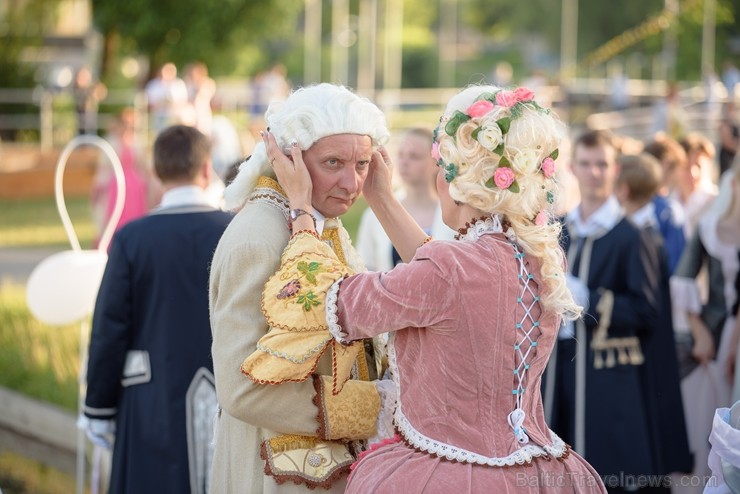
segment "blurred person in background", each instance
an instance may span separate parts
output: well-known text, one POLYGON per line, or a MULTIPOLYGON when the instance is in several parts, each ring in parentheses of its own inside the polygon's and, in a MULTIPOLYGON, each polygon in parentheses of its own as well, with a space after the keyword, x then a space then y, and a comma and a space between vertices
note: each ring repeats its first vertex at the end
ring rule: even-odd
POLYGON ((188 100, 188 90, 184 81, 178 75, 176 64, 167 61, 158 71, 158 75, 147 83, 144 90, 147 96, 153 131, 158 133, 168 126, 173 124, 182 123, 183 118, 187 116, 188 100))
POLYGON ((177 125, 160 132, 154 144, 154 168, 165 189, 159 207, 147 216, 128 224, 115 234, 94 310, 87 371, 87 391, 81 424, 94 444, 113 449, 110 494, 139 493, 176 494, 186 493, 205 494, 209 493, 213 424, 216 408, 209 319, 207 288, 211 257, 232 215, 208 206, 204 191, 210 181, 210 144, 208 138, 193 127, 177 125))
POLYGON ((740 265, 740 186, 740 159, 735 158, 731 171, 723 175, 719 194, 698 223, 671 281, 671 288, 674 304, 681 310, 683 323, 676 325, 677 335, 683 334, 684 347, 682 391, 686 399, 684 403, 691 447, 695 458, 694 473, 701 476, 708 475, 707 459, 709 452, 708 437, 710 433, 714 413, 717 408, 728 406, 731 402, 731 384, 735 380, 735 395, 740 394, 737 377, 737 340, 736 323, 738 292, 736 286, 740 265), (697 278, 704 268, 708 274, 708 297, 703 299, 697 278))
POLYGON ((684 211, 678 202, 670 196, 676 185, 678 171, 686 167, 686 153, 680 144, 674 139, 664 133, 657 133, 653 140, 644 145, 644 151, 659 160, 662 170, 662 180, 658 193, 654 196, 653 201, 661 235, 664 241, 668 258, 669 269, 672 274, 682 254, 686 242, 684 227, 686 220, 684 211))
POLYGON ((73 86, 78 130, 78 135, 89 134, 97 134, 98 130, 98 122, 97 122, 99 102, 105 98, 107 94, 107 88, 102 82, 96 81, 90 68, 86 66, 82 66, 76 73, 73 86))
POLYGON ((188 110, 190 116, 185 123, 189 124, 195 127, 207 136, 211 136, 213 116, 212 112, 211 103, 216 91, 216 84, 214 80, 209 77, 207 66, 201 62, 194 62, 187 65, 185 71, 184 80, 187 90, 188 100, 190 107, 188 110))
POLYGON ((652 200, 660 185, 662 171, 659 162, 652 155, 643 153, 636 155, 622 155, 618 157, 619 171, 615 186, 615 193, 626 214, 643 232, 647 246, 645 258, 653 276, 649 277, 653 291, 651 297, 659 301, 656 320, 641 339, 642 350, 645 355, 645 362, 640 368, 645 402, 648 413, 651 434, 656 437, 653 458, 656 471, 663 475, 675 472, 689 473, 692 469, 692 458, 689 448, 680 382, 680 377, 673 323, 667 256, 652 200))
MULTIPOLYGON (((153 175, 141 145, 137 142, 136 129, 138 116, 134 108, 125 108, 115 117, 105 138, 113 148, 120 161, 125 181, 125 196, 123 210, 116 227, 116 231, 129 222, 147 214, 152 207, 159 202, 161 191, 159 181, 153 175)), ((99 238, 110 219, 117 199, 118 187, 112 165, 106 159, 98 162, 94 178, 91 198, 93 214, 97 233, 99 238)))
POLYGON ((738 123, 736 112, 736 105, 734 100, 727 100, 723 107, 723 113, 719 128, 719 154, 718 158, 719 164, 719 172, 720 176, 729 169, 738 151, 740 144, 740 126, 738 123))
POLYGON ((650 407, 646 402, 646 390, 650 384, 644 378, 643 366, 659 364, 645 362, 652 354, 644 354, 642 348, 658 318, 660 300, 655 297, 655 284, 658 277, 654 266, 648 262, 652 248, 643 233, 627 218, 614 193, 619 168, 616 161, 618 151, 612 135, 604 131, 588 131, 574 140, 571 167, 579 185, 581 201, 566 217, 563 223, 562 243, 568 259, 566 281, 577 303, 584 307, 585 317, 562 325, 547 370, 543 390, 545 411, 553 430, 589 462, 604 478, 610 492, 627 492, 637 487, 624 478, 668 473, 660 460, 665 450, 650 407))
POLYGON ((689 131, 689 117, 681 102, 679 90, 677 83, 672 82, 667 85, 665 97, 657 102, 653 107, 653 133, 664 132, 674 139, 678 139, 684 135, 689 131))
POLYGON ((684 233, 686 239, 691 239, 698 220, 717 195, 718 190, 711 177, 714 168, 715 150, 714 146, 708 138, 697 132, 692 132, 681 138, 679 142, 686 153, 686 160, 683 165, 676 169, 674 187, 670 196, 681 205, 685 216, 684 233))
MULTIPOLYGON (((404 133, 399 143, 395 171, 403 184, 401 203, 415 221, 427 234, 437 239, 451 240, 456 233, 443 223, 435 184, 436 180, 438 155, 438 145, 433 143, 432 131, 424 128, 412 128, 404 133)), ((367 269, 371 271, 386 271, 402 261, 372 210, 368 208, 364 212, 359 226, 356 246, 358 252, 365 262, 367 269)))

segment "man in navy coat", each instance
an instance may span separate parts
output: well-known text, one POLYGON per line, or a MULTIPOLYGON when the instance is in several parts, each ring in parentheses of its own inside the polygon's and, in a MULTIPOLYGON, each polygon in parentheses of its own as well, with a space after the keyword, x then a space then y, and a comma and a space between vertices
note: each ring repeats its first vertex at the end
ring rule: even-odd
MULTIPOLYGON (((614 187, 618 172, 617 151, 610 134, 600 131, 590 131, 575 140, 572 168, 581 192, 581 203, 565 217, 562 242, 568 258, 568 283, 577 301, 585 306, 585 316, 575 323, 561 327, 557 345, 551 356, 543 392, 545 407, 551 427, 598 471, 610 493, 631 492, 647 486, 655 491, 668 489, 665 475, 690 463, 686 441, 683 441, 684 457, 660 441, 662 424, 652 421, 655 404, 647 401, 661 399, 654 391, 665 389, 655 376, 646 375, 645 369, 654 369, 660 362, 646 360, 660 357, 652 342, 662 306, 656 288, 658 274, 650 260, 653 249, 646 235, 628 219, 614 194, 614 187), (660 484, 644 485, 648 481, 660 484)), ((672 342, 661 349, 673 357, 675 351, 672 342)))
POLYGON ((210 144, 209 139, 193 127, 173 126, 161 132, 154 143, 154 168, 164 187, 162 202, 151 214, 126 225, 114 237, 93 316, 87 375, 87 389, 83 422, 91 441, 109 447, 114 433, 110 493, 206 493, 209 482, 212 424, 216 405, 210 352, 211 340, 208 307, 208 282, 211 257, 232 215, 210 207, 204 192, 211 179, 210 144))

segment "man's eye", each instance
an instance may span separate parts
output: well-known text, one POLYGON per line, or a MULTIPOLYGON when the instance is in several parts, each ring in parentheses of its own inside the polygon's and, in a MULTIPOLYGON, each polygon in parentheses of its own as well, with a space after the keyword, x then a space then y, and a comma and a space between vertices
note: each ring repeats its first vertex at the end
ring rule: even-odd
POLYGON ((327 165, 331 167, 337 167, 339 164, 339 160, 335 159, 330 159, 326 160, 327 165))
POLYGON ((365 160, 363 161, 359 161, 357 164, 357 168, 360 169, 364 169, 368 167, 370 163, 370 161, 369 160, 365 160))

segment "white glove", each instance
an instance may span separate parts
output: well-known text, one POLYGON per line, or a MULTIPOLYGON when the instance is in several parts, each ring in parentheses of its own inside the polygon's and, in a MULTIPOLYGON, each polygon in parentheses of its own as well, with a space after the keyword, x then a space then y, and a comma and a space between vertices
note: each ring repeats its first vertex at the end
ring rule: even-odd
POLYGON ((381 399, 381 408, 376 421, 376 435, 368 440, 368 444, 371 446, 384 440, 394 437, 393 418, 397 402, 397 389, 395 384, 391 379, 375 380, 374 382, 381 399))
POLYGON ((583 306, 584 313, 589 307, 589 289, 580 279, 575 277, 569 273, 566 273, 566 284, 572 295, 576 304, 583 306))
POLYGON ((77 424, 79 428, 85 430, 88 439, 94 444, 109 450, 112 448, 115 437, 115 430, 116 428, 115 419, 92 419, 82 414, 78 419, 77 424))

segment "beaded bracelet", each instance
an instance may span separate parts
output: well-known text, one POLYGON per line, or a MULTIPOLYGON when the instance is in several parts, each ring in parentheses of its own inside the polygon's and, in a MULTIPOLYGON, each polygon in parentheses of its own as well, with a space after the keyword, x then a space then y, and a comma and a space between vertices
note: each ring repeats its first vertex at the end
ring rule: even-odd
POLYGON ((433 237, 429 236, 427 236, 421 244, 420 247, 428 243, 433 240, 433 237))
POLYGON ((297 236, 302 233, 308 234, 313 236, 318 240, 320 240, 318 233, 314 230, 304 229, 302 229, 295 232, 293 232, 290 238, 291 240, 297 236))

